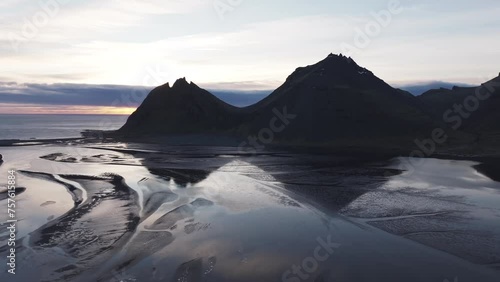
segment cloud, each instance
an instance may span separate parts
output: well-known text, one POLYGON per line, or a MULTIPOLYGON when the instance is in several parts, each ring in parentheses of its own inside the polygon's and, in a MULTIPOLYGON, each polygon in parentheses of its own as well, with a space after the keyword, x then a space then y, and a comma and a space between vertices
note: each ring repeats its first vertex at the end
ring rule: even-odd
MULTIPOLYGON (((157 0, 67 1, 45 26, 41 26, 34 37, 20 42, 18 53, 12 50, 9 34, 20 34, 26 19, 30 20, 41 8, 38 1, 6 0, 1 3, 0 23, 0 64, 6 67, 1 76, 3 80, 37 83, 54 83, 58 82, 104 84, 148 85, 161 83, 144 83, 148 68, 160 66, 166 75, 164 81, 186 76, 200 83, 254 81, 276 87, 297 67, 317 62, 331 52, 340 53, 342 43, 353 43, 357 29, 363 29, 368 22, 373 21, 372 13, 386 8, 387 2, 369 1, 365 3, 334 1, 318 1, 312 13, 308 1, 248 1, 236 8, 226 20, 220 21, 213 8, 213 1, 197 0, 157 0)), ((402 14, 394 15, 392 23, 371 40, 370 45, 354 55, 355 60, 390 82, 403 81, 436 80, 474 82, 478 73, 483 77, 498 73, 500 40, 496 33, 498 28, 500 7, 495 1, 486 0, 480 3, 461 1, 414 1, 400 0, 404 7, 402 14)))
MULTIPOLYGON (((44 107, 64 106, 87 110, 91 107, 106 107, 107 109, 116 108, 135 108, 139 106, 153 87, 135 86, 105 85, 69 84, 20 84, 13 82, 0 82, 0 102, 5 110, 11 105, 23 113, 29 113, 30 109, 38 109, 44 107)), ((224 101, 235 106, 241 107, 253 104, 266 97, 272 91, 268 90, 243 91, 241 90, 211 90, 210 92, 224 101)))
MULTIPOLYGON (((185 76, 201 83, 207 83, 217 81, 235 82, 244 81, 282 81, 298 66, 316 62, 335 50, 335 38, 348 38, 349 33, 342 30, 341 26, 345 24, 344 20, 330 16, 309 16, 259 23, 248 24, 238 31, 209 32, 190 35, 179 36, 145 42, 136 42, 122 39, 108 40, 103 39, 77 40, 73 29, 68 35, 63 27, 63 33, 53 32, 49 34, 41 34, 39 38, 23 46, 20 54, 0 56, 0 64, 12 66, 8 75, 11 80, 22 82, 71 82, 127 84, 142 85, 145 68, 159 66, 170 75, 163 80, 170 80, 185 76), (84 78, 79 77, 71 80, 44 77, 39 74, 53 73, 70 76, 75 72, 88 75, 84 78)), ((92 38, 100 38, 99 34, 106 29, 89 28, 96 31, 92 38)), ((85 31, 80 37, 86 39, 85 31)))
POLYGON ((276 85, 279 85, 283 82, 277 81, 240 81, 238 82, 224 82, 204 83, 202 84, 203 88, 210 89, 215 91, 219 90, 223 92, 227 92, 227 89, 231 89, 240 93, 250 93, 248 94, 259 92, 270 93, 270 89, 276 88, 276 85))
POLYGON ((51 105, 93 106, 128 107, 137 107, 151 89, 143 87, 108 85, 59 84, 24 84, 2 83, 0 86, 0 100, 4 103, 51 105), (131 99, 132 96, 138 99, 131 99))

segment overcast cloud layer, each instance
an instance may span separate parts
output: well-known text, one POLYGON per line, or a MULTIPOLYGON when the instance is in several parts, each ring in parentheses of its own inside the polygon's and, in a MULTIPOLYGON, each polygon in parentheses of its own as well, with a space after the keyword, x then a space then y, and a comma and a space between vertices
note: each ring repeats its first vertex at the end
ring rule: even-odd
MULTIPOLYGON (((153 87, 141 86, 99 85, 71 84, 29 84, 7 83, 0 83, 0 103, 5 110, 9 104, 14 106, 23 105, 37 105, 41 107, 52 106, 85 106, 135 108, 139 106, 153 87)), ((224 101, 232 105, 240 107, 248 106, 257 102, 270 94, 271 90, 250 91, 234 90, 236 91, 214 90, 210 90, 210 92, 224 101)), ((2 113, 2 107, 0 107, 0 113, 2 113)))
POLYGON ((375 14, 387 9, 392 1, 288 0, 242 0, 238 1, 216 0, 114 0, 107 1, 89 0, 3 0, 0 5, 0 62, 2 69, 0 80, 33 83, 70 83, 137 85, 155 85, 147 76, 150 69, 160 70, 167 82, 185 76, 198 83, 238 83, 248 81, 256 82, 268 89, 276 87, 296 67, 317 62, 331 52, 341 53, 345 44, 354 45, 361 29, 368 36, 369 43, 351 53, 356 61, 392 83, 438 80, 443 81, 458 81, 475 84, 497 74, 500 63, 500 39, 497 35, 500 24, 500 3, 495 0, 472 1, 458 0, 399 0, 398 13, 391 13, 390 22, 379 21, 380 30, 374 29, 371 36, 366 27, 377 22, 375 14))

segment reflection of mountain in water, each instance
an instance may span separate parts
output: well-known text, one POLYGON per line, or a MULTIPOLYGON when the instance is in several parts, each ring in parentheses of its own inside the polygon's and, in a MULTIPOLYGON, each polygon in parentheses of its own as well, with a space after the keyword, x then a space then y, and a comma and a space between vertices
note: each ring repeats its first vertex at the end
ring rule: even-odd
POLYGON ((169 181, 173 181, 183 187, 187 185, 195 186, 199 183, 212 181, 215 186, 224 183, 231 184, 230 179, 224 179, 224 173, 240 173, 257 181, 267 182, 273 185, 278 185, 288 191, 304 195, 318 203, 324 204, 328 209, 339 210, 346 206, 360 196, 368 191, 375 189, 386 181, 388 177, 399 173, 399 171, 378 166, 366 166, 367 160, 353 158, 325 157, 318 156, 313 158, 307 155, 296 154, 292 159, 289 154, 275 154, 259 157, 240 157, 237 162, 232 158, 213 158, 218 153, 216 148, 207 148, 199 152, 200 159, 192 156, 177 162, 182 157, 169 154, 162 158, 157 155, 152 159, 144 158, 142 163, 151 173, 169 181))

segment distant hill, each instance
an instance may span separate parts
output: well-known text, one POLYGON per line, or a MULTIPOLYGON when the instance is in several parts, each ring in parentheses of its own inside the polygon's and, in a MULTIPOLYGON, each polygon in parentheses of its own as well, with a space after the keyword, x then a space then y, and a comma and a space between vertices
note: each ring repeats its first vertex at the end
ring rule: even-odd
POLYGON ((473 87, 473 85, 471 85, 464 83, 454 83, 438 81, 433 81, 435 82, 431 82, 418 84, 399 86, 400 89, 408 92, 415 96, 421 95, 422 94, 430 90, 434 89, 438 89, 442 88, 447 89, 451 89, 456 86, 463 87, 473 87))
POLYGON ((436 120, 442 120, 448 123, 455 129, 477 135, 478 139, 482 137, 496 135, 500 141, 500 75, 492 80, 488 81, 477 87, 454 87, 451 89, 436 89, 430 90, 417 97, 431 112, 433 116, 436 120))

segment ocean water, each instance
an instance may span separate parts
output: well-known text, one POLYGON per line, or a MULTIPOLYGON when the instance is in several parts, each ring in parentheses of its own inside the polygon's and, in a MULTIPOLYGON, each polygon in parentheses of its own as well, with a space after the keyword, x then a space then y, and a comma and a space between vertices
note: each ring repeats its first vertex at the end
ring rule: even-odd
POLYGON ((11 139, 37 139, 64 138, 81 137, 80 132, 85 129, 104 130, 111 130, 118 129, 126 122, 127 116, 117 115, 12 115, 0 114, 0 140, 11 139))

